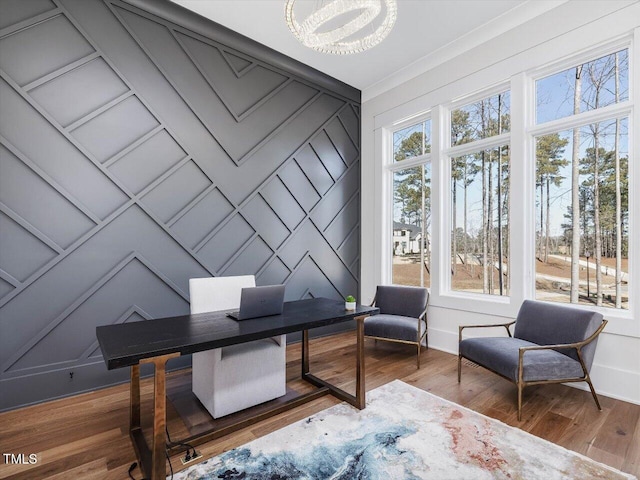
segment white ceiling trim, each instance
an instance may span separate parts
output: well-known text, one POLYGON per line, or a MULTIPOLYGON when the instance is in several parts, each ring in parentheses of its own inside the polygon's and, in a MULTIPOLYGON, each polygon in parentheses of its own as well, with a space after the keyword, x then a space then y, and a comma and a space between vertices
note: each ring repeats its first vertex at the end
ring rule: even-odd
POLYGON ((398 71, 384 78, 370 86, 362 90, 362 99, 363 103, 408 81, 463 53, 505 33, 510 30, 531 20, 555 8, 570 0, 537 0, 526 2, 504 13, 493 20, 474 29, 458 39, 443 46, 431 53, 415 61, 398 71))

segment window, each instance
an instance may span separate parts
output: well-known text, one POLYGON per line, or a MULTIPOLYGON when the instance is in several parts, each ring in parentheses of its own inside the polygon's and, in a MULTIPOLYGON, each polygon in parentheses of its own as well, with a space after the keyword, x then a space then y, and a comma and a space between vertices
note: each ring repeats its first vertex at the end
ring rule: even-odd
POLYGON ((451 111, 450 131, 452 148, 450 154, 451 208, 451 287, 453 291, 494 295, 509 295, 509 148, 504 138, 510 129, 510 91, 504 91, 451 111), (495 137, 495 144, 487 148, 470 149, 474 142, 495 137), (464 153, 457 155, 462 148, 464 153))
POLYGON ((395 164, 390 166, 393 183, 393 201, 392 280, 394 284, 421 286, 430 286, 431 204, 430 185, 431 179, 430 148, 431 120, 425 120, 393 132, 393 160, 395 164))
POLYGON ((553 120, 564 118, 579 113, 597 109, 628 100, 629 94, 628 61, 629 62, 628 50, 625 49, 543 78, 536 82, 536 120, 538 124, 553 120))
MULTIPOLYGON (((491 70, 498 75, 511 77, 477 94, 464 95, 472 82, 465 78, 415 99, 415 105, 432 111, 433 121, 417 117, 391 125, 392 120, 413 114, 407 103, 380 114, 376 121, 380 128, 379 144, 389 146, 378 155, 385 182, 380 182, 377 193, 387 201, 379 226, 387 232, 380 250, 383 261, 380 271, 382 282, 433 287, 433 305, 486 314, 512 315, 525 299, 577 304, 596 309, 614 319, 628 320, 638 316, 633 303, 640 289, 631 279, 640 264, 637 232, 640 210, 632 207, 638 183, 633 146, 640 144, 633 92, 638 90, 631 63, 634 57, 628 43, 618 41, 560 64, 550 50, 547 58, 555 63, 546 67, 531 63, 529 71, 491 70), (452 94, 463 100, 451 100, 452 94)), ((615 327, 627 332, 638 327, 621 321, 615 327)), ((489 82, 494 76, 485 71, 476 78, 489 82)), ((520 59, 512 64, 521 69, 520 59)))
POLYGON ((430 136, 431 122, 427 120, 397 131, 393 133, 393 160, 397 162, 417 157, 430 152, 431 146, 430 136))
POLYGON ((623 115, 584 125, 578 114, 628 100, 628 51, 622 50, 536 81, 537 122, 566 117, 566 129, 536 136, 536 298, 549 301, 586 304, 628 310, 628 266, 629 242, 628 167, 629 163, 628 134, 628 117, 623 115))
POLYGON ((452 224, 451 249, 452 290, 487 294, 508 295, 509 285, 509 148, 505 145, 454 158, 451 162, 452 193, 451 200, 452 224))
POLYGON ((499 94, 488 97, 477 102, 466 105, 451 111, 451 146, 460 145, 474 141, 502 134, 510 131, 510 94, 508 90, 499 94))

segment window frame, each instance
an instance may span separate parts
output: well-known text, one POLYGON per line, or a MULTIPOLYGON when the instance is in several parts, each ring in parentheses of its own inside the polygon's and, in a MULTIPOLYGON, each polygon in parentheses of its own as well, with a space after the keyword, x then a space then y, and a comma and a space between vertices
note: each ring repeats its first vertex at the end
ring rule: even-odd
MULTIPOLYGON (((531 177, 532 181, 525 186, 527 196, 531 198, 531 211, 527 213, 532 219, 531 232, 529 236, 528 263, 534 278, 536 273, 535 254, 535 199, 536 137, 574 129, 601 122, 618 118, 627 118, 629 135, 628 141, 629 153, 628 177, 631 181, 629 191, 629 205, 635 205, 636 195, 633 185, 640 182, 637 176, 640 172, 634 165, 639 161, 634 159, 640 151, 635 145, 640 145, 640 136, 635 125, 640 125, 640 109, 634 108, 635 94, 634 84, 639 83, 637 78, 640 48, 640 35, 627 35, 593 48, 586 49, 576 54, 527 72, 527 79, 531 99, 531 111, 525 127, 525 134, 529 148, 531 177), (629 73, 629 94, 627 100, 596 109, 537 124, 535 116, 536 81, 545 77, 612 54, 624 49, 628 49, 629 73)), ((607 330, 613 333, 624 333, 636 330, 636 336, 640 336, 640 320, 635 327, 631 325, 634 315, 640 308, 640 286, 636 278, 639 270, 639 257, 640 241, 634 240, 640 224, 640 212, 636 209, 629 207, 629 251, 628 262, 629 288, 628 292, 629 298, 628 309, 619 309, 608 307, 586 306, 578 304, 567 304, 574 307, 587 309, 601 313, 605 318, 619 320, 608 326, 607 330)), ((536 300, 536 289, 535 282, 527 287, 526 298, 536 300)))
MULTIPOLYGON (((375 254, 373 267, 379 284, 391 284, 392 211, 390 207, 393 189, 389 166, 392 132, 429 116, 431 120, 431 209, 432 221, 431 306, 459 312, 464 319, 475 313, 514 318, 524 299, 535 299, 535 245, 535 137, 574 126, 577 117, 583 125, 622 116, 627 117, 629 124, 629 176, 630 180, 629 205, 638 204, 633 185, 640 185, 640 171, 636 165, 640 159, 640 108, 635 105, 637 92, 640 88, 640 26, 623 35, 577 50, 544 48, 537 50, 532 60, 521 55, 514 59, 506 59, 500 68, 512 66, 508 76, 495 83, 497 69, 492 65, 374 116, 375 186, 376 235, 373 247, 375 254), (509 144, 511 189, 520 193, 510 196, 510 253, 511 281, 509 297, 450 291, 451 244, 450 159, 455 156, 498 145, 509 144), (629 52, 629 98, 620 103, 539 124, 535 124, 535 80, 626 48, 629 52), (510 93, 511 128, 508 133, 451 147, 450 124, 450 110, 508 89, 510 93)), ((640 311, 640 281, 636 278, 640 269, 640 231, 640 209, 629 208, 629 310, 600 307, 584 307, 601 313, 611 321, 606 329, 608 333, 640 338, 640 321, 634 318, 640 311)), ((404 168, 412 166, 413 160, 400 162, 404 168)))
MULTIPOLYGON (((385 205, 387 210, 386 219, 383 223, 385 226, 383 233, 383 237, 388 243, 388 247, 382 251, 390 252, 393 247, 393 234, 394 230, 393 226, 394 204, 393 177, 396 172, 422 166, 432 162, 433 144, 431 144, 431 151, 411 158, 396 162, 394 156, 394 146, 393 137, 396 132, 420 123, 430 122, 430 137, 433 137, 433 128, 431 112, 427 110, 411 116, 399 121, 388 127, 383 129, 383 133, 387 147, 383 159, 383 173, 384 183, 388 186, 385 205)), ((393 255, 387 255, 387 258, 383 260, 383 272, 387 271, 385 283, 392 284, 393 278, 393 255)), ((421 268, 420 284, 424 287, 424 277, 421 268)), ((421 251, 421 261, 424 262, 424 249, 422 246, 421 251)))
MULTIPOLYGON (((499 148, 507 145, 511 151, 511 138, 512 126, 508 132, 454 146, 451 145, 451 122, 452 112, 459 108, 491 97, 507 91, 511 94, 511 81, 503 81, 473 93, 456 99, 444 106, 445 116, 444 128, 445 142, 439 156, 443 161, 442 176, 446 185, 451 185, 451 163, 454 158, 493 148, 499 148)), ((446 266, 441 264, 441 271, 446 273, 441 279, 440 296, 461 300, 465 299, 496 302, 505 304, 509 304, 511 295, 495 295, 454 290, 452 286, 451 269, 452 260, 451 252, 452 230, 452 206, 450 195, 443 206, 445 212, 440 225, 443 231, 443 243, 442 254, 448 245, 448 252, 445 256, 447 261, 446 266)), ((511 211, 511 191, 510 191, 509 206, 511 211)), ((510 113, 512 102, 510 99, 510 113)))

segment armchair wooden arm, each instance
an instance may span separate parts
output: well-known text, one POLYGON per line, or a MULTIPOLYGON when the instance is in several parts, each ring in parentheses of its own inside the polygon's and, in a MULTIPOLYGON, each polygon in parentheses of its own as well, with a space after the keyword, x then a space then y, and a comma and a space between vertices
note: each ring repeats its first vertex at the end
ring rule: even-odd
POLYGON ((488 325, 484 324, 480 325, 463 325, 459 326, 459 342, 463 341, 462 340, 462 333, 463 329, 468 328, 477 328, 500 327, 504 327, 507 331, 509 337, 512 337, 509 327, 515 324, 517 322, 513 321, 508 323, 500 324, 492 324, 488 325))

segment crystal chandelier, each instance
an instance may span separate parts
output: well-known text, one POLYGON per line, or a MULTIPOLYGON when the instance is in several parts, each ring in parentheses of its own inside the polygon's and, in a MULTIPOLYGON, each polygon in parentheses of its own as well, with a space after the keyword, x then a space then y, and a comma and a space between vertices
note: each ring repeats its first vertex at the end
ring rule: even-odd
POLYGON ((390 32, 395 22, 397 14, 396 0, 333 0, 315 10, 305 19, 300 24, 296 19, 293 10, 297 0, 286 0, 285 9, 285 16, 288 27, 300 42, 306 46, 323 53, 338 54, 349 54, 361 52, 373 47, 382 41, 390 32), (356 37, 355 35, 373 23, 380 15, 384 7, 384 17, 375 30, 367 35, 356 37), (346 14, 350 14, 351 19, 342 25, 327 31, 320 31, 322 27, 327 28, 331 23, 336 24, 337 18, 346 14), (354 12, 359 12, 353 19, 354 12))

